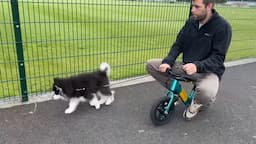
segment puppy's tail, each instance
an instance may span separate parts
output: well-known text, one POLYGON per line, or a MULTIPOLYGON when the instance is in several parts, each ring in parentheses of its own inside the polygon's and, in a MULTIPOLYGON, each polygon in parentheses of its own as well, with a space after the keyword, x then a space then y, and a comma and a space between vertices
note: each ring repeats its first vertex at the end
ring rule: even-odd
POLYGON ((110 73, 110 65, 108 63, 104 62, 100 64, 100 71, 102 72, 106 72, 106 73, 109 77, 110 73))

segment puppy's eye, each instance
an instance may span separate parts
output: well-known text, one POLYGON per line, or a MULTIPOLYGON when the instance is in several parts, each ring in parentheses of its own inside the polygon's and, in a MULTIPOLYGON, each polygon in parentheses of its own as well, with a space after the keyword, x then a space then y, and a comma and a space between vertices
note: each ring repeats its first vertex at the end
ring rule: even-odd
POLYGON ((60 92, 60 90, 56 89, 54 90, 56 91, 54 91, 57 96, 60 92))

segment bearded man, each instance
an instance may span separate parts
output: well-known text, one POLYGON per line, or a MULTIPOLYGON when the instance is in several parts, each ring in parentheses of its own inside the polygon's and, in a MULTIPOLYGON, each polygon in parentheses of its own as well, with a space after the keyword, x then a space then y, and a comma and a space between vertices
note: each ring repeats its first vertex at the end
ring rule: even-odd
POLYGON ((192 7, 191 11, 192 15, 186 22, 178 34, 176 40, 172 46, 167 56, 163 59, 152 59, 148 61, 146 66, 148 73, 154 77, 160 84, 168 89, 173 77, 166 73, 166 69, 176 69, 192 77, 195 77, 196 95, 190 106, 186 107, 185 111, 185 117, 190 118, 194 117, 200 110, 205 110, 216 100, 216 96, 219 88, 219 84, 222 76, 225 70, 224 62, 225 60, 226 54, 230 44, 232 33, 231 26, 224 18, 220 16, 214 8, 215 0, 192 0, 192 7), (182 62, 176 62, 176 58, 182 53, 182 62))

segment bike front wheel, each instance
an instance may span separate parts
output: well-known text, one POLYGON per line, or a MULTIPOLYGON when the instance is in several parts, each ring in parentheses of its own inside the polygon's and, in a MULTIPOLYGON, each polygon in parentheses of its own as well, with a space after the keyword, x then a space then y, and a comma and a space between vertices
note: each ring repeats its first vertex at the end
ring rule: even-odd
POLYGON ((174 111, 175 107, 174 103, 172 103, 170 108, 168 112, 166 112, 167 107, 170 101, 170 97, 165 97, 159 100, 155 103, 153 105, 151 109, 150 116, 153 124, 157 126, 160 126, 165 124, 169 122, 170 119, 172 114, 174 111))

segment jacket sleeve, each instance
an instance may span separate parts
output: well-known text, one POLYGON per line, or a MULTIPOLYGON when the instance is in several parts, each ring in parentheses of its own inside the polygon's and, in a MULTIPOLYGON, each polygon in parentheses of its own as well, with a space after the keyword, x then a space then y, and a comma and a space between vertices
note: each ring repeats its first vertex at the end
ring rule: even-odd
POLYGON ((228 48, 229 47, 232 35, 232 32, 231 27, 227 22, 226 25, 222 26, 216 33, 213 38, 213 46, 212 51, 209 57, 201 61, 196 61, 194 62, 196 65, 199 73, 200 72, 216 72, 220 67, 224 67, 223 66, 228 48))
POLYGON ((182 28, 178 34, 176 38, 176 40, 172 46, 168 54, 162 61, 162 63, 166 63, 170 65, 171 67, 174 64, 176 59, 182 51, 183 41, 184 37, 183 37, 184 35, 183 34, 186 28, 187 22, 186 23, 182 28))

